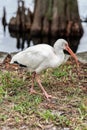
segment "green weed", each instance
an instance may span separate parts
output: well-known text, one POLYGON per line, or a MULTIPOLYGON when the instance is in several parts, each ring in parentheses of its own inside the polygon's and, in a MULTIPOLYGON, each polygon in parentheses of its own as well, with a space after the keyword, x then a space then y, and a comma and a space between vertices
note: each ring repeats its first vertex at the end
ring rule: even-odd
POLYGON ((81 103, 78 109, 80 115, 79 119, 80 117, 80 120, 85 120, 83 119, 87 118, 87 106, 83 103, 81 103))
POLYGON ((56 119, 56 115, 54 115, 50 110, 46 110, 42 112, 38 112, 38 113, 42 119, 46 120, 46 122, 50 121, 51 119, 52 121, 56 119))

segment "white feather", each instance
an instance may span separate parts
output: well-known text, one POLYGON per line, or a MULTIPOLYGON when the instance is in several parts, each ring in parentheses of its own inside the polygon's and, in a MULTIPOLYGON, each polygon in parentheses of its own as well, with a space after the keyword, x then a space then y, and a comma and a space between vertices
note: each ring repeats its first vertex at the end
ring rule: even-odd
POLYGON ((50 67, 54 67, 53 68, 58 66, 61 65, 64 60, 64 55, 63 51, 65 43, 68 43, 63 39, 59 39, 59 41, 58 39, 54 45, 54 47, 52 47, 46 44, 41 44, 33 46, 30 47, 21 52, 20 52, 14 56, 13 57, 10 63, 14 63, 14 61, 18 61, 17 62, 26 66, 27 66, 28 70, 32 72, 35 71, 36 73, 40 73, 39 72, 50 67))

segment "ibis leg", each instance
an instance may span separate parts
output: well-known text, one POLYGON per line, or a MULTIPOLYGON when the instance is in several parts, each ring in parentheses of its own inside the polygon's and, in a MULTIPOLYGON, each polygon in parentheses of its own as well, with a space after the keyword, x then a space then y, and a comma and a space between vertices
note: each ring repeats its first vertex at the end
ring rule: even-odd
POLYGON ((32 85, 30 89, 30 93, 33 94, 33 93, 36 94, 37 93, 34 89, 34 85, 35 77, 36 73, 34 71, 32 74, 32 85))
POLYGON ((39 85, 39 86, 43 92, 45 96, 47 99, 48 101, 50 97, 51 99, 52 97, 52 96, 48 94, 42 85, 40 80, 37 74, 36 76, 36 80, 39 85))

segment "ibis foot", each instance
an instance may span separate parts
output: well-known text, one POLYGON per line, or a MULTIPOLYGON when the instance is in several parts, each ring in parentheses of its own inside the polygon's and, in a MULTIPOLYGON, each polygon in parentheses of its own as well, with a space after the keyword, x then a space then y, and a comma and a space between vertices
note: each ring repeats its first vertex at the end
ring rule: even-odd
POLYGON ((30 90, 30 94, 37 94, 37 93, 31 86, 30 90))
POLYGON ((46 91, 43 93, 48 101, 50 101, 51 98, 53 98, 51 94, 50 96, 46 91))

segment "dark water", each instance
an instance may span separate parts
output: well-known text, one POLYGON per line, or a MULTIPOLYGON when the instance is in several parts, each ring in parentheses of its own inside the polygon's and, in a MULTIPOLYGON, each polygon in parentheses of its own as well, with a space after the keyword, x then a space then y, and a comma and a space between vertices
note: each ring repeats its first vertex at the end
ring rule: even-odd
MULTIPOLYGON (((0 12, 1 12, 0 15, 0 51, 7 52, 15 52, 25 49, 23 48, 28 48, 26 47, 31 46, 39 43, 43 43, 43 42, 47 44, 53 45, 53 44, 55 41, 55 39, 43 38, 33 38, 31 39, 27 33, 27 35, 23 34, 21 34, 21 38, 18 37, 20 37, 19 34, 10 34, 8 31, 8 27, 6 27, 6 32, 4 32, 3 27, 1 21, 3 13, 3 9, 4 5, 6 7, 6 11, 7 13, 6 17, 7 23, 8 23, 11 17, 16 15, 17 5, 17 0, 4 0, 0 0, 0 12), (14 37, 16 36, 17 38, 14 37)), ((75 51, 73 52, 82 52, 87 51, 87 23, 82 23, 83 29, 84 29, 84 33, 81 39, 80 40, 76 39, 70 39, 71 46, 72 44, 74 45, 70 47, 75 51)), ((84 19, 87 15, 87 0, 78 0, 79 10, 80 15, 81 19, 84 19)), ((25 2, 25 6, 30 8, 32 12, 33 10, 34 4, 34 0, 24 0, 25 2)))

